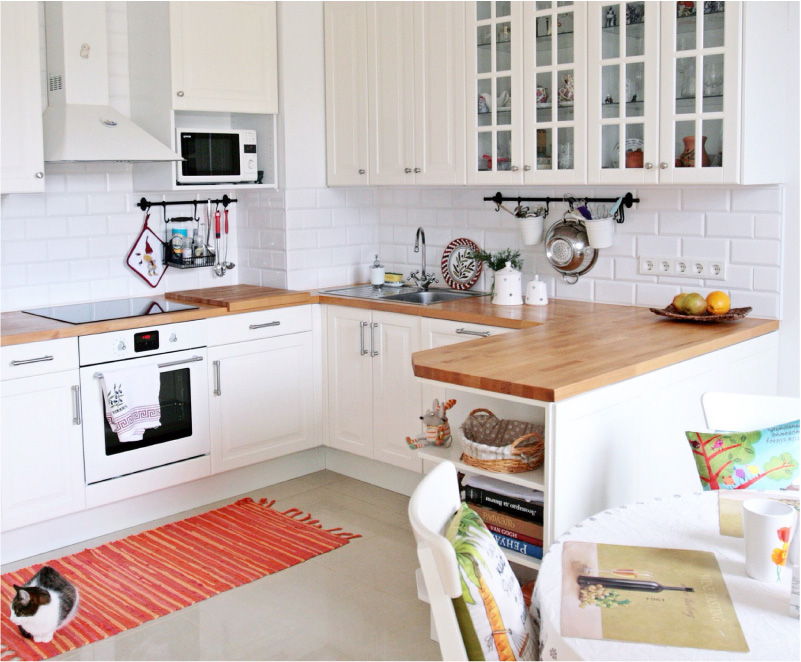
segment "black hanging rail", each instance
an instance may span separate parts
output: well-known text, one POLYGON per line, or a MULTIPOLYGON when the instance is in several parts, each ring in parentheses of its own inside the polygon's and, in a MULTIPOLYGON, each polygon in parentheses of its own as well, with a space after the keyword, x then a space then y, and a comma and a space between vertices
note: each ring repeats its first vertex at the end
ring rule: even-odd
POLYGON ((178 201, 149 201, 143 196, 136 205, 144 212, 151 207, 162 206, 166 211, 166 206, 181 205, 194 205, 195 207, 200 204, 205 204, 209 202, 213 204, 222 204, 225 209, 229 204, 238 202, 236 198, 230 198, 226 193, 221 199, 205 199, 178 201))
MULTIPOLYGON (((500 191, 493 196, 489 197, 484 197, 483 200, 495 203, 496 207, 495 212, 500 211, 503 202, 517 202, 519 208, 523 202, 540 202, 545 203, 546 207, 545 215, 548 216, 549 208, 551 203, 567 203, 571 209, 576 202, 588 203, 592 202, 599 203, 613 203, 617 202, 618 198, 583 197, 577 196, 550 197, 534 198, 525 198, 520 196, 508 197, 503 196, 500 191)), ((622 223, 624 218, 623 213, 623 207, 629 208, 635 203, 639 203, 641 199, 633 197, 632 192, 627 192, 622 198, 621 207, 619 211, 618 222, 622 223)))

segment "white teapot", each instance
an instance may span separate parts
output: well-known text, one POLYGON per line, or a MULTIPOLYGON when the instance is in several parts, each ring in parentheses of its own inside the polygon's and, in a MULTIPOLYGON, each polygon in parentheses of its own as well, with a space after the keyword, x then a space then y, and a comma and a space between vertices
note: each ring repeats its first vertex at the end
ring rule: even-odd
POLYGON ((522 288, 522 272, 512 268, 511 262, 507 261, 504 268, 495 272, 494 279, 494 294, 492 300, 492 304, 497 305, 523 305, 522 288))

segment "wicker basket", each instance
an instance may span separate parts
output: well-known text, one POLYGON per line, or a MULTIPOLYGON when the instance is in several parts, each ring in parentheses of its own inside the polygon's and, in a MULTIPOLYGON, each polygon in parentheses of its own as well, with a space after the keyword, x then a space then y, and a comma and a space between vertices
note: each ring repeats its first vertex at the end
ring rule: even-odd
POLYGON ((463 449, 461 459, 465 464, 489 471, 504 473, 519 473, 533 470, 542 465, 544 458, 544 444, 541 426, 513 421, 501 421, 488 409, 474 409, 462 426, 463 437, 462 441, 463 449), (514 439, 509 440, 509 430, 530 430, 514 439))

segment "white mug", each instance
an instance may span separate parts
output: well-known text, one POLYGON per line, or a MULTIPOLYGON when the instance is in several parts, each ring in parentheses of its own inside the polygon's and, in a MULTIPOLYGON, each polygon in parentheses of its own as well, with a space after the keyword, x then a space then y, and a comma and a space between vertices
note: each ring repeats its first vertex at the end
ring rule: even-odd
POLYGON ((745 569, 749 576, 760 581, 775 582, 781 580, 781 571, 785 564, 794 527, 797 517, 796 509, 785 503, 772 499, 752 499, 743 502, 743 525, 745 544, 745 569))

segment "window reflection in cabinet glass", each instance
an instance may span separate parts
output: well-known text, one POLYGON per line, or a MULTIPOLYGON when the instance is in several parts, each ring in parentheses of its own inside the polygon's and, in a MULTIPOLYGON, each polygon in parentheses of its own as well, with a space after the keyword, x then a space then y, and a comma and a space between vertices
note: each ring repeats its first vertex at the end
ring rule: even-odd
POLYGON ((676 50, 680 51, 693 50, 697 48, 697 23, 694 2, 678 1, 676 5, 676 50))
POLYGON ((703 55, 703 92, 704 96, 703 109, 704 112, 719 112, 723 110, 724 81, 723 79, 724 63, 724 58, 723 54, 703 55))
POLYGON ((722 167, 722 157, 723 119, 704 119, 702 122, 702 128, 703 136, 708 137, 704 146, 705 151, 709 157, 708 163, 706 160, 702 162, 703 167, 722 167))
POLYGON ((491 72, 492 60, 491 62, 492 26, 479 26, 477 29, 477 73, 481 74, 491 72))
POLYGON ((572 13, 563 13, 558 15, 558 22, 561 26, 557 36, 557 64, 573 64, 573 58, 574 35, 573 28, 573 14, 572 13))
POLYGON ((604 25, 602 32, 602 51, 601 55, 604 60, 620 57, 620 18, 618 14, 620 7, 619 5, 609 5, 603 7, 604 25))
POLYGON ((504 22, 497 25, 496 58, 496 71, 511 71, 511 51, 510 44, 512 36, 511 29, 511 24, 508 22, 504 22))
POLYGON ((626 65, 626 117, 642 117, 644 110, 644 62, 631 62, 626 65))
POLYGON ((630 123, 626 125, 625 160, 625 167, 630 169, 643 168, 643 151, 644 125, 640 123, 634 124, 630 123))
POLYGON ((643 55, 645 47, 645 7, 644 3, 627 3, 626 8, 626 53, 627 57, 634 57, 643 55))
POLYGON ((703 31, 703 44, 704 48, 724 47, 724 33, 725 2, 704 2, 703 31))
POLYGON ((675 121, 675 167, 679 168, 686 167, 693 167, 695 162, 695 154, 694 147, 696 131, 695 129, 696 125, 695 121, 685 120, 675 121), (691 142, 691 148, 687 149, 691 142), (685 140, 689 137, 689 141, 685 140))
POLYGON ((574 165, 574 134, 573 127, 560 127, 558 130, 558 140, 559 144, 558 151, 558 161, 557 165, 560 170, 572 170, 574 165))
POLYGON ((491 5, 492 3, 488 0, 479 0, 476 4, 476 12, 477 20, 481 21, 483 20, 487 20, 491 18, 491 5))
POLYGON ((477 81, 478 97, 477 123, 479 127, 489 126, 493 124, 492 113, 492 79, 481 79, 477 81))
POLYGON ((511 78, 507 76, 497 78, 497 95, 495 99, 496 109, 496 124, 501 125, 509 125, 512 123, 511 100, 511 78))
POLYGON ((559 8, 568 6, 572 6, 574 3, 571 1, 567 0, 563 1, 561 0, 557 2, 557 7, 559 8))
POLYGON ((611 168, 617 168, 619 164, 619 152, 620 148, 619 144, 620 126, 616 124, 615 125, 607 124, 602 126, 602 167, 606 169, 611 168))
POLYGON ((496 17, 506 17, 511 15, 511 3, 507 0, 502 0, 495 3, 496 11, 496 17))
POLYGON ((538 11, 543 10, 550 9, 552 5, 552 2, 548 1, 537 1, 536 4, 536 10, 538 11))
MULTIPOLYGON (((548 35, 537 38, 536 57, 536 64, 538 67, 549 66, 552 64, 552 37, 548 35)), ((537 20, 540 21, 546 19, 550 20, 549 17, 541 17, 537 20)))
POLYGON ((601 91, 602 95, 602 99, 598 100, 602 105, 602 116, 604 119, 620 117, 620 65, 615 64, 603 66, 601 70, 602 80, 601 91))
POLYGON ((497 136, 497 170, 511 170, 511 165, 510 159, 511 157, 511 131, 498 131, 497 136))
POLYGON ((479 171, 488 171, 492 169, 493 162, 492 133, 490 132, 481 132, 477 134, 477 146, 478 162, 477 167, 479 171))
POLYGON ((675 92, 676 102, 676 114, 689 114, 695 112, 695 59, 691 57, 677 58, 676 63, 676 88, 675 92))

